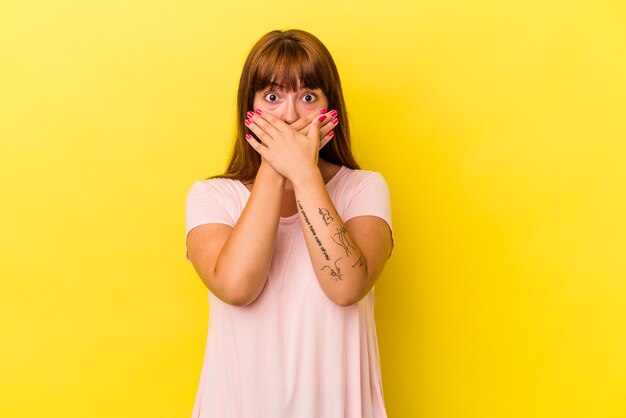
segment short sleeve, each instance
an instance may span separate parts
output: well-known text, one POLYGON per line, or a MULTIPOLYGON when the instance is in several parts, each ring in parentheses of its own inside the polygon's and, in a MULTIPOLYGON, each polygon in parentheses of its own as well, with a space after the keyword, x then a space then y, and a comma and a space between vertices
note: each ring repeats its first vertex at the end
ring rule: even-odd
MULTIPOLYGON (((232 227, 236 224, 231 213, 228 209, 229 198, 227 194, 216 182, 199 181, 195 181, 187 193, 185 206, 186 222, 185 238, 192 229, 202 224, 221 223, 232 227)), ((186 254, 187 261, 189 259, 188 254, 186 254)))
POLYGON ((358 181, 345 210, 344 219, 344 223, 350 219, 359 216, 376 216, 385 220, 389 227, 392 235, 392 251, 394 247, 393 231, 391 219, 391 209, 390 192, 387 183, 381 174, 377 172, 369 172, 366 176, 358 181))

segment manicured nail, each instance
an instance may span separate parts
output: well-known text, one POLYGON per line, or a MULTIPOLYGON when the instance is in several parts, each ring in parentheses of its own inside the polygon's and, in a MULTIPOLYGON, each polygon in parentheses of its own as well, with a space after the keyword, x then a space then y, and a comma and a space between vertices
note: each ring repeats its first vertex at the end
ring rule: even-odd
POLYGON ((326 115, 323 115, 318 118, 319 122, 323 122, 327 117, 326 115))
POLYGON ((262 114, 262 113, 261 109, 256 109, 255 112, 260 115, 262 114))
POLYGON ((330 131, 328 134, 329 137, 332 137, 334 135, 334 131, 330 131))
POLYGON ((255 115, 252 111, 248 111, 246 114, 248 117, 249 118, 253 117, 255 115))
POLYGON ((244 123, 247 125, 250 125, 251 123, 252 122, 248 119, 245 119, 244 123))
POLYGON ((333 124, 337 124, 339 122, 338 118, 334 118, 331 122, 333 124))
POLYGON ((253 137, 249 134, 245 134, 246 139, 251 140, 252 138, 253 137))
POLYGON ((324 108, 320 110, 320 114, 324 114, 328 111, 326 110, 328 109, 324 108))
POLYGON ((337 116, 338 112, 337 110, 333 110, 329 113, 333 116, 337 116))

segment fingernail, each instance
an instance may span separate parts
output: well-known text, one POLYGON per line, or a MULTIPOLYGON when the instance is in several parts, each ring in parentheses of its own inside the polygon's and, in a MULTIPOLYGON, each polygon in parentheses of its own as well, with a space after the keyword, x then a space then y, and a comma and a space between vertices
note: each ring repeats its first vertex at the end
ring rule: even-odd
POLYGON ((328 111, 326 110, 328 109, 324 108, 320 110, 320 114, 324 114, 328 111))
POLYGON ((323 122, 327 117, 326 115, 323 115, 318 118, 319 122, 323 122))
POLYGON ((252 111, 248 111, 246 114, 248 117, 249 118, 253 117, 255 115, 252 111))
POLYGON ((260 115, 262 114, 262 111, 260 109, 256 109, 255 112, 260 115))
POLYGON ((332 137, 334 135, 334 131, 330 131, 328 134, 329 137, 332 137))
POLYGON ((333 110, 329 113, 333 116, 337 116, 338 112, 337 110, 333 110))
POLYGON ((244 123, 247 125, 250 125, 251 121, 249 119, 245 119, 244 123))
POLYGON ((334 118, 331 122, 331 123, 336 124, 339 122, 338 118, 334 118))
POLYGON ((246 139, 251 140, 252 138, 253 137, 249 134, 245 134, 246 139))

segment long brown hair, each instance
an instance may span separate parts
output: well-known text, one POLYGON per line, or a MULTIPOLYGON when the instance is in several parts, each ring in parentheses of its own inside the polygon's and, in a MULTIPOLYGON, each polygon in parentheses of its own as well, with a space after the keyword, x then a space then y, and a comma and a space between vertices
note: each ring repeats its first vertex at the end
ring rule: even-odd
POLYGON ((329 162, 353 169, 360 169, 351 151, 350 136, 347 113, 337 68, 327 48, 314 35, 301 30, 293 29, 284 31, 274 30, 263 36, 252 48, 245 62, 240 79, 237 100, 237 121, 234 142, 229 163, 224 174, 211 177, 219 177, 243 180, 251 180, 255 178, 261 163, 261 157, 245 140, 246 127, 244 123, 247 111, 252 109, 255 93, 271 85, 279 85, 295 91, 300 84, 312 89, 320 88, 328 99, 328 110, 334 109, 338 111, 339 124, 334 129, 334 137, 320 150, 319 157, 329 162))

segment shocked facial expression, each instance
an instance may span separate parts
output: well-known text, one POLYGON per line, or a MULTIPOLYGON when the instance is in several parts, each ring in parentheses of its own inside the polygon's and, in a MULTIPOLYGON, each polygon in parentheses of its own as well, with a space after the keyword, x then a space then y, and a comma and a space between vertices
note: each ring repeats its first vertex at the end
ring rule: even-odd
POLYGON ((273 115, 281 119, 290 125, 299 119, 306 118, 312 120, 314 116, 319 115, 320 109, 328 107, 328 100, 320 88, 312 89, 304 87, 300 87, 295 91, 286 90, 278 86, 270 86, 255 93, 253 104, 254 109, 260 109, 273 115))

